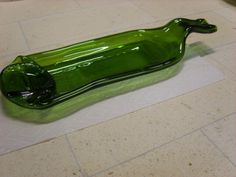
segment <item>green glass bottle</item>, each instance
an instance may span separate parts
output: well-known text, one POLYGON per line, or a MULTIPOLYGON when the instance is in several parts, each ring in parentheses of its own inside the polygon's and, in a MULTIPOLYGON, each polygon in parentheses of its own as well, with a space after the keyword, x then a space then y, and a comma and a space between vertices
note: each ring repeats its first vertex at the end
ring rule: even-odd
POLYGON ((19 56, 1 72, 0 84, 3 95, 12 102, 24 107, 39 109, 47 108, 93 89, 122 80, 164 69, 178 63, 183 57, 185 50, 185 42, 187 37, 191 32, 206 33, 211 33, 217 30, 216 26, 208 23, 203 19, 192 20, 183 18, 179 18, 171 21, 167 24, 159 28, 135 30, 121 33, 87 41, 71 45, 66 47, 25 56, 19 56))

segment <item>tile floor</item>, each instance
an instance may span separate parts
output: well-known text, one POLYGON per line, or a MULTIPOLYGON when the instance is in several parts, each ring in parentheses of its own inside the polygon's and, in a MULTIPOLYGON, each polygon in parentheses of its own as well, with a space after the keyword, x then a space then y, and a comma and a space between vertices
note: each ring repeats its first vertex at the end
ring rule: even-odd
POLYGON ((204 177, 236 177, 236 171, 236 74, 235 70, 236 64, 236 5, 233 1, 215 0, 122 0, 118 1, 110 0, 28 0, 5 2, 0 0, 0 69, 10 62, 15 56, 53 48, 80 41, 130 29, 158 26, 167 22, 170 18, 182 16, 189 18, 196 18, 203 17, 218 25, 219 30, 216 34, 206 35, 195 34, 186 42, 193 45, 200 41, 208 48, 196 50, 201 55, 207 55, 207 61, 222 71, 225 75, 225 79, 189 93, 134 112, 103 123, 16 151, 0 156, 0 177, 29 177, 33 176, 42 177, 67 177, 74 176, 85 177, 96 176, 101 177, 105 176, 120 177, 171 177, 204 177))

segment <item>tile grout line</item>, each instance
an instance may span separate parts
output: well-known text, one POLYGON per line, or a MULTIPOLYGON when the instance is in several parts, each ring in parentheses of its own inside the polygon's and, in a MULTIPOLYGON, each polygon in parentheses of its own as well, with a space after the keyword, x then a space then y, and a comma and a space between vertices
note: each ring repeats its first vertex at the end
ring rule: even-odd
POLYGON ((26 35, 23 29, 22 25, 20 21, 17 22, 17 23, 20 29, 23 36, 25 42, 28 50, 31 50, 31 48, 28 41, 26 37, 26 35))
POLYGON ((70 141, 69 142, 68 134, 65 134, 65 138, 70 150, 75 161, 78 167, 80 172, 82 175, 82 177, 88 177, 88 174, 82 170, 81 166, 78 159, 77 158, 77 157, 72 147, 72 145, 70 141))
POLYGON ((91 177, 95 177, 95 176, 107 171, 125 163, 129 162, 145 155, 148 153, 152 152, 153 151, 169 144, 176 141, 181 139, 198 131, 201 131, 203 127, 204 128, 208 126, 225 118, 234 114, 236 114, 236 112, 235 112, 228 114, 218 119, 203 126, 196 129, 181 136, 173 139, 169 141, 158 146, 152 148, 147 151, 129 159, 123 161, 117 164, 111 166, 103 170, 97 172, 91 175, 91 177))
POLYGON ((203 129, 206 127, 202 127, 204 128, 201 128, 200 132, 201 130, 201 132, 213 146, 227 159, 235 168, 236 166, 231 160, 221 149, 221 147, 220 149, 208 135, 207 137, 207 135, 204 131, 203 129))

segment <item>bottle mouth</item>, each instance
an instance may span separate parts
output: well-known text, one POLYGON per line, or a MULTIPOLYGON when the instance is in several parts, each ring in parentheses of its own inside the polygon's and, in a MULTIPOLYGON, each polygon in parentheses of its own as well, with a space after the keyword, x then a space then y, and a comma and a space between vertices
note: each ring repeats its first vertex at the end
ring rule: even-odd
POLYGON ((217 31, 217 26, 212 24, 209 24, 205 19, 201 18, 194 20, 192 20, 184 18, 178 18, 180 19, 176 19, 178 23, 179 22, 182 25, 186 27, 186 30, 187 28, 190 32, 205 33, 212 33, 217 31))
POLYGON ((217 26, 212 24, 210 24, 204 19, 200 19, 202 18, 196 20, 196 24, 193 25, 193 30, 197 32, 208 33, 212 33, 217 31, 217 26))
POLYGON ((11 101, 21 106, 32 108, 36 108, 40 109, 45 107, 52 102, 54 96, 56 91, 56 85, 54 80, 50 74, 44 69, 36 63, 31 61, 29 62, 12 64, 3 69, 1 73, 0 81, 0 85, 2 93, 6 97, 11 101))

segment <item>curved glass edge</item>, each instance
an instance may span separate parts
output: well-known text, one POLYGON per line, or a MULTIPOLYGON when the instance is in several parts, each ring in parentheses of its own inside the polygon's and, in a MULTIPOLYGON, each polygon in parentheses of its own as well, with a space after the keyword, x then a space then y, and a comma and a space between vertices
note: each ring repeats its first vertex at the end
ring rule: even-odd
POLYGON ((22 121, 36 123, 40 124, 52 122, 60 119, 70 115, 75 112, 85 107, 114 96, 122 94, 141 88, 157 83, 170 78, 178 74, 182 68, 184 62, 180 61, 180 62, 176 64, 162 70, 148 74, 139 76, 126 80, 121 81, 92 90, 89 91, 77 96, 70 99, 66 101, 49 108, 40 110, 34 109, 24 108, 13 103, 3 96, 1 98, 3 103, 3 107, 4 113, 8 116, 22 121))

